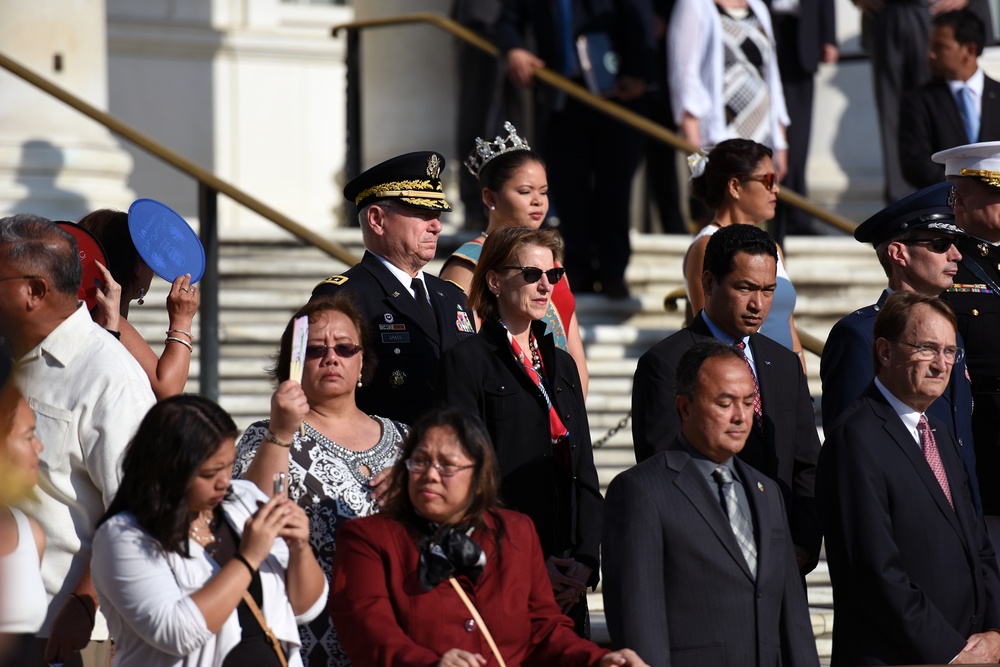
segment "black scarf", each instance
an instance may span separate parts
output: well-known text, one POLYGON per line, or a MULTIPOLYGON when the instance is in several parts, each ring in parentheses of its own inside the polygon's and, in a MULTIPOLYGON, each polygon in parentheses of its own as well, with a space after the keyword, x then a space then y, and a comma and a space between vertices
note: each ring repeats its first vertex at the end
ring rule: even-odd
POLYGON ((418 541, 419 561, 418 578, 424 590, 429 591, 453 576, 465 575, 475 584, 483 571, 486 561, 482 548, 470 537, 473 530, 473 526, 442 525, 420 519, 425 535, 418 541))

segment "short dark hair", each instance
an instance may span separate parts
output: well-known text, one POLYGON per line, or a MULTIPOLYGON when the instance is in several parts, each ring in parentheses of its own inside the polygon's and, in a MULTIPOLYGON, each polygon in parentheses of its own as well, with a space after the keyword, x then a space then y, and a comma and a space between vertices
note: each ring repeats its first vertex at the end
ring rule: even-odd
POLYGON ((562 243, 557 233, 553 230, 538 229, 534 230, 524 227, 506 227, 491 233, 484 242, 480 257, 474 272, 467 299, 467 307, 473 310, 483 321, 499 316, 497 297, 489 291, 486 278, 488 272, 516 263, 516 257, 521 249, 532 246, 540 246, 551 250, 554 260, 558 261, 562 248, 562 243))
POLYGON ((82 264, 80 260, 78 244, 73 236, 49 220, 36 215, 18 214, 0 219, 0 262, 14 264, 19 271, 40 275, 51 281, 54 291, 66 295, 77 296, 82 282, 82 264))
POLYGON ((381 513, 405 524, 413 534, 418 534, 420 530, 415 510, 409 495, 409 472, 406 466, 406 461, 424 440, 431 429, 438 427, 450 429, 456 436, 464 451, 474 463, 472 487, 473 495, 464 515, 468 523, 484 530, 490 530, 484 518, 488 514, 493 516, 497 526, 497 541, 501 539, 503 523, 496 510, 499 506, 500 474, 496 455, 488 433, 481 420, 471 413, 454 408, 444 407, 432 409, 416 422, 404 443, 400 457, 392 470, 389 482, 392 492, 381 513))
POLYGON ((977 57, 982 55, 986 39, 986 34, 984 22, 976 13, 966 8, 935 15, 931 22, 934 27, 950 27, 954 34, 955 40, 961 45, 974 44, 977 57))
POLYGON ((726 196, 730 179, 751 175, 761 161, 766 157, 772 157, 772 150, 764 145, 748 139, 730 139, 721 142, 711 149, 707 156, 707 163, 703 174, 690 180, 692 194, 710 208, 714 209, 720 206, 726 196))
MULTIPOLYGON (((888 297, 877 314, 873 328, 874 339, 883 338, 891 342, 898 343, 909 322, 915 307, 922 304, 927 306, 947 320, 953 329, 957 331, 957 317, 948 303, 936 296, 930 296, 917 292, 907 291, 905 292, 895 292, 888 297)), ((872 350, 874 371, 877 376, 880 369, 880 364, 877 350, 874 345, 872 350)))
POLYGON ((142 528, 153 537, 164 551, 189 556, 188 543, 189 512, 187 494, 192 481, 205 461, 215 454, 226 440, 235 438, 238 429, 229 414, 212 400, 195 395, 186 394, 167 398, 154 405, 144 417, 126 450, 122 465, 122 478, 117 494, 98 526, 120 512, 130 512, 142 528))
POLYGON ((521 166, 533 162, 538 163, 544 170, 545 166, 544 159, 536 151, 530 150, 516 150, 505 153, 493 159, 484 165, 478 176, 480 186, 496 192, 500 190, 521 166))
POLYGON ((752 256, 768 255, 778 262, 777 245, 767 232, 753 225, 745 224, 731 224, 716 231, 709 239, 705 251, 703 271, 709 271, 719 282, 733 270, 735 254, 742 252, 752 256))
POLYGON ((79 220, 78 224, 93 235, 100 243, 107 255, 108 269, 114 279, 122 288, 122 298, 130 301, 132 292, 127 287, 135 280, 138 267, 143 261, 134 243, 129 229, 127 213, 110 209, 99 209, 88 214, 79 220))
POLYGON ((340 312, 350 319, 358 332, 363 358, 362 381, 369 382, 373 376, 378 362, 371 342, 369 326, 351 295, 347 292, 341 290, 329 295, 312 299, 293 314, 281 336, 278 350, 273 358, 273 362, 266 370, 276 386, 290 377, 290 357, 295 320, 304 315, 309 316, 309 323, 313 324, 322 313, 330 311, 340 312))
POLYGON ((742 355, 734 347, 714 338, 709 338, 697 342, 682 355, 678 363, 675 375, 675 395, 682 395, 693 401, 699 382, 700 371, 705 362, 712 358, 731 357, 742 360, 742 355))

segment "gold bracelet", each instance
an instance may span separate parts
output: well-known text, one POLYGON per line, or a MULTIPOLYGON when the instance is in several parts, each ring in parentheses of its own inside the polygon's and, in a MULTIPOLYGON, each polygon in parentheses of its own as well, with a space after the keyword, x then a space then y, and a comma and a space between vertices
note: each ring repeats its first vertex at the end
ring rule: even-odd
POLYGON ((189 342, 179 338, 168 336, 165 340, 165 345, 172 342, 176 343, 180 343, 188 348, 189 352, 193 352, 192 346, 189 342))
POLYGON ((293 445, 291 441, 287 442, 278 439, 270 429, 265 429, 264 434, 264 439, 272 443, 281 447, 289 448, 293 445))

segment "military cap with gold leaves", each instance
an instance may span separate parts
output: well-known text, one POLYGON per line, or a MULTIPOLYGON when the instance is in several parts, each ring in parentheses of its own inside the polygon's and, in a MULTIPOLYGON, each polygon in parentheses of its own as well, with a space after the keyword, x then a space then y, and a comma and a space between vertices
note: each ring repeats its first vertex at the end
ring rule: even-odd
POLYGON ((954 177, 959 176, 972 178, 985 185, 1000 190, 1000 142, 994 141, 965 145, 937 152, 932 155, 932 160, 937 163, 945 165, 945 177, 954 177))
POLYGON ((439 153, 426 151, 405 154, 388 160, 370 168, 349 182, 344 189, 344 196, 360 209, 376 201, 390 199, 411 207, 439 211, 451 211, 452 207, 446 200, 440 176, 446 162, 439 153))

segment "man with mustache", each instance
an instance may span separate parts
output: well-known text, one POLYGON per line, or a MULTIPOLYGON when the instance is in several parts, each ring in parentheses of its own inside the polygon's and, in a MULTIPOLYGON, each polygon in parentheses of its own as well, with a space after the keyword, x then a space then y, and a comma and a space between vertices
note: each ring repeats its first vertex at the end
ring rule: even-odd
MULTIPOLYGON (((962 256, 955 243, 968 236, 955 222, 953 185, 947 183, 939 183, 906 197, 877 213, 859 226, 853 234, 858 241, 872 244, 888 279, 888 285, 876 303, 843 317, 830 332, 822 355, 820 373, 823 382, 822 411, 824 428, 829 430, 837 419, 863 392, 874 376, 871 359, 874 320, 890 294, 903 291, 935 296, 951 288, 962 256)), ((964 358, 956 361, 947 390, 929 407, 929 412, 943 422, 957 443, 972 484, 972 496, 978 512, 980 507, 972 426, 972 395, 964 358)), ((958 346, 964 345, 960 335, 958 346)))
POLYGON ((722 228, 712 236, 706 248, 702 279, 707 303, 688 326, 653 346, 639 360, 633 383, 632 405, 634 449, 638 463, 667 448, 680 431, 680 418, 674 406, 676 367, 681 356, 699 340, 714 338, 739 347, 756 380, 754 424, 739 458, 776 480, 783 494, 799 568, 805 574, 817 563, 822 533, 814 497, 815 468, 820 445, 815 426, 815 417, 808 385, 796 354, 757 332, 769 312, 776 283, 777 246, 767 233, 751 225, 735 224, 722 228))

